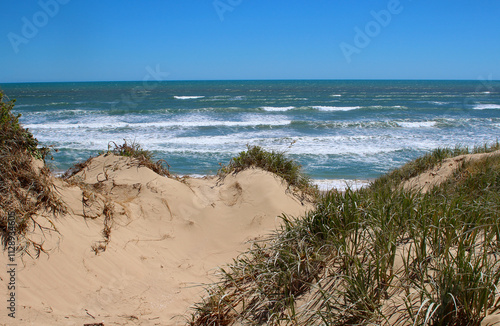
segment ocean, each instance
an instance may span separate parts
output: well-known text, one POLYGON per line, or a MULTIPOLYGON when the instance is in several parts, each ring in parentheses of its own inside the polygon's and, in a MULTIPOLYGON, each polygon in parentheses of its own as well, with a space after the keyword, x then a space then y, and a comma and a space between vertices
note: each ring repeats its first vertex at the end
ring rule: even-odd
POLYGON ((21 121, 44 146, 54 146, 53 159, 50 163, 55 173, 65 170, 73 164, 107 149, 112 143, 135 142, 154 152, 155 158, 166 160, 172 173, 195 176, 215 174, 220 166, 245 149, 247 145, 258 145, 270 150, 282 151, 302 165, 304 170, 323 189, 342 186, 357 179, 356 187, 438 147, 462 145, 473 146, 497 141, 500 134, 500 82, 480 80, 476 81, 423 81, 337 80, 302 81, 184 81, 41 83, 0 84, 0 87, 10 99, 16 99, 15 112, 22 114, 21 121))

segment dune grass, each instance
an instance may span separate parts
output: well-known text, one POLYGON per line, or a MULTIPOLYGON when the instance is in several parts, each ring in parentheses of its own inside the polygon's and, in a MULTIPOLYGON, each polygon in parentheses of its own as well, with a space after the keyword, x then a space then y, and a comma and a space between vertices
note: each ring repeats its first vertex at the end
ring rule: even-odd
MULTIPOLYGON (((49 152, 49 148, 41 148, 35 137, 26 129, 21 126, 19 122, 20 115, 13 115, 12 110, 16 101, 9 101, 0 90, 0 231, 2 243, 6 246, 7 239, 11 236, 17 238, 17 250, 27 253, 30 247, 35 249, 35 254, 39 255, 43 248, 41 244, 37 244, 25 237, 29 229, 35 227, 45 230, 47 223, 42 223, 34 218, 35 213, 42 211, 48 211, 54 214, 64 212, 66 209, 56 192, 50 179, 50 171, 42 163, 49 152), (15 218, 15 228, 8 230, 8 214, 13 214, 15 218), (36 167, 35 160, 42 160, 40 169, 36 167)), ((52 225, 51 221, 47 218, 48 225, 52 225)))
POLYGON ((268 151, 259 146, 252 146, 248 145, 246 151, 240 152, 238 156, 232 158, 228 164, 229 165, 222 165, 218 172, 219 177, 223 177, 232 173, 237 173, 252 167, 259 168, 275 174, 285 180, 289 186, 294 187, 302 192, 313 195, 318 190, 312 185, 309 177, 303 173, 301 165, 294 161, 286 157, 285 152, 268 151))
POLYGON ((300 218, 284 217, 283 227, 270 239, 255 246, 221 271, 221 281, 208 289, 207 297, 194 307, 189 325, 232 325, 237 323, 265 325, 478 325, 488 312, 499 307, 500 263, 500 155, 464 163, 449 180, 424 194, 395 187, 395 183, 415 175, 448 157, 471 152, 490 152, 498 148, 498 143, 481 149, 440 149, 377 180, 369 188, 356 191, 348 190, 344 193, 332 191, 322 196, 315 210, 300 218))
POLYGON ((393 171, 379 178, 375 182, 375 187, 379 184, 384 185, 391 182, 394 185, 398 185, 402 182, 410 179, 429 169, 445 160, 445 159, 461 155, 493 152, 500 149, 500 142, 497 141, 493 144, 486 144, 482 146, 478 146, 471 148, 464 146, 457 146, 454 148, 438 148, 425 155, 407 163, 400 168, 393 171))

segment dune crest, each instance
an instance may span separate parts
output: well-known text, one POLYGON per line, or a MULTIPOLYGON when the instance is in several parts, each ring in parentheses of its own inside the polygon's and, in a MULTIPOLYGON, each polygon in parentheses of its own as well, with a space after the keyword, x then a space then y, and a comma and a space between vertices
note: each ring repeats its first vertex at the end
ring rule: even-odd
MULTIPOLYGON (((287 186, 276 175, 257 169, 249 169, 221 180, 215 177, 176 179, 164 177, 139 164, 135 159, 108 154, 92 159, 86 167, 71 178, 69 182, 56 179, 54 183, 68 209, 68 214, 53 219, 58 232, 32 235, 42 243, 48 252, 35 261, 29 257, 17 258, 18 270, 17 318, 14 322, 4 314, 0 318, 0 324, 79 325, 102 322, 106 325, 183 325, 185 320, 176 316, 184 314, 204 293, 200 285, 212 282, 218 267, 230 263, 237 255, 250 247, 251 241, 266 236, 280 224, 279 216, 283 213, 297 216, 312 208, 287 192, 287 186)), ((7 298, 6 287, 2 285, 1 296, 7 298)), ((3 268, 0 275, 3 280, 9 279, 3 268)), ((7 253, 3 252, 2 260, 5 267, 7 261, 7 253)))
POLYGON ((497 155, 500 155, 500 150, 489 153, 482 153, 461 155, 446 159, 441 163, 419 175, 408 180, 403 183, 403 188, 407 190, 412 189, 418 189, 423 193, 425 193, 434 187, 444 182, 453 175, 453 174, 460 166, 462 164, 466 162, 478 160, 497 155))

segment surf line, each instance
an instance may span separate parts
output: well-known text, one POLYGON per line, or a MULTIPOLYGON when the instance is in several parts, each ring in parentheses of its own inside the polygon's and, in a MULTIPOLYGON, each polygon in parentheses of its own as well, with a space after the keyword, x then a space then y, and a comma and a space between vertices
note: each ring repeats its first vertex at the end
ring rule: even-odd
POLYGON ((8 255, 7 272, 9 279, 7 286, 8 294, 7 304, 8 316, 12 318, 16 318, 16 271, 17 265, 15 260, 16 248, 16 215, 11 211, 8 215, 8 219, 7 232, 8 230, 7 245, 8 255))

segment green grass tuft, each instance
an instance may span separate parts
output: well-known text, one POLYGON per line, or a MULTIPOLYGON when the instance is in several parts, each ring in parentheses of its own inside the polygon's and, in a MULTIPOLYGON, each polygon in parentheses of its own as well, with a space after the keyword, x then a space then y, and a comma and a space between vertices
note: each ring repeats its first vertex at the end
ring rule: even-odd
POLYGON ((302 168, 299 164, 292 160, 287 158, 284 152, 267 151, 258 146, 247 146, 247 151, 240 152, 238 156, 231 159, 228 165, 222 165, 217 174, 222 177, 232 173, 237 173, 249 168, 255 167, 268 171, 277 175, 287 182, 289 186, 295 187, 303 192, 314 195, 317 190, 311 183, 309 177, 302 172, 302 168))

